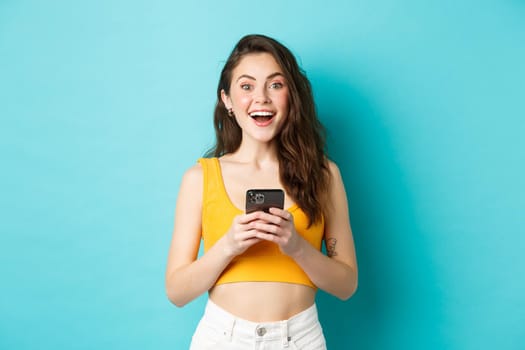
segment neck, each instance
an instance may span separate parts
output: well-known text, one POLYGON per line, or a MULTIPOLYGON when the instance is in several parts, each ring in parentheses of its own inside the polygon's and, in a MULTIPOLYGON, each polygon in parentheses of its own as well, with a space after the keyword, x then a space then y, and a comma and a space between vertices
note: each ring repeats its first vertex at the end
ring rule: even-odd
POLYGON ((243 140, 238 150, 232 155, 240 162, 260 164, 269 163, 273 163, 278 162, 277 151, 275 143, 276 142, 266 143, 249 142, 243 140))

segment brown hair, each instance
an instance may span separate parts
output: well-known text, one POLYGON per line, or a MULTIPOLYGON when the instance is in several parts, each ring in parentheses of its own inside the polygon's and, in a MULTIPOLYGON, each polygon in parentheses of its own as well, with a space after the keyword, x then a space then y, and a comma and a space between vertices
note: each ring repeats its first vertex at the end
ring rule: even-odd
POLYGON ((310 225, 320 220, 324 209, 330 176, 325 149, 325 129, 318 119, 310 83, 305 74, 298 65, 296 59, 289 49, 274 39, 263 35, 247 35, 240 40, 234 48, 222 70, 217 90, 217 101, 214 113, 214 124, 216 136, 216 145, 208 151, 206 155, 219 157, 225 154, 235 152, 240 146, 242 139, 242 132, 235 119, 228 116, 228 112, 221 98, 221 90, 229 95, 232 76, 233 71, 245 55, 255 53, 270 53, 281 68, 286 79, 289 91, 289 113, 281 130, 276 139, 279 164, 280 178, 286 191, 304 212, 308 216, 310 225))

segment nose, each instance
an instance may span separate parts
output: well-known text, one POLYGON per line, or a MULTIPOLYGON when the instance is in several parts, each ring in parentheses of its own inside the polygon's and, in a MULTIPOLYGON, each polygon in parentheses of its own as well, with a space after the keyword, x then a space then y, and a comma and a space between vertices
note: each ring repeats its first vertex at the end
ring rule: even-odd
POLYGON ((262 87, 256 90, 254 98, 255 102, 261 103, 262 104, 271 102, 269 97, 268 92, 265 87, 262 87))

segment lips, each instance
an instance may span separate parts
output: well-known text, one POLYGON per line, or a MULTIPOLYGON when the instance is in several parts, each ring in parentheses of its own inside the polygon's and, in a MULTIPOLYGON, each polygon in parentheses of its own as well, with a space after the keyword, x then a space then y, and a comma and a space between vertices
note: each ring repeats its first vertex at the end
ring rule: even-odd
POLYGON ((261 126, 266 126, 270 124, 275 114, 273 112, 269 111, 255 111, 248 114, 254 120, 256 125, 261 126))

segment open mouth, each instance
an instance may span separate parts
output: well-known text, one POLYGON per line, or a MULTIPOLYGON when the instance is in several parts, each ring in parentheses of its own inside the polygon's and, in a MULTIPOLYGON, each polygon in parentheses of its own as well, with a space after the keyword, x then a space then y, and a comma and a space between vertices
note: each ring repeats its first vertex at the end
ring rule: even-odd
POLYGON ((264 111, 257 111, 249 114, 252 119, 254 119, 257 124, 267 124, 272 120, 274 116, 274 112, 264 111))

